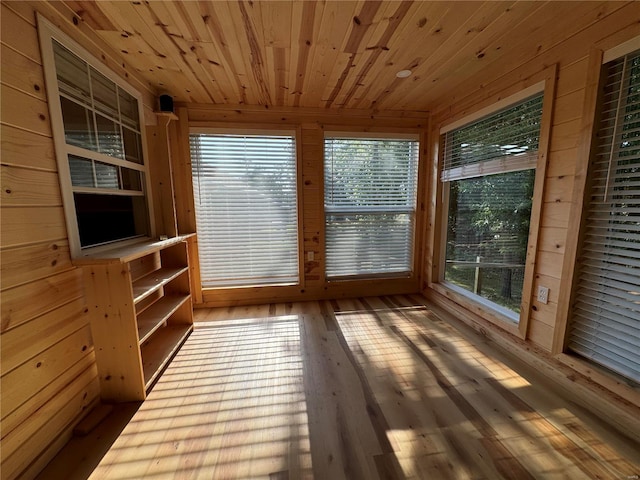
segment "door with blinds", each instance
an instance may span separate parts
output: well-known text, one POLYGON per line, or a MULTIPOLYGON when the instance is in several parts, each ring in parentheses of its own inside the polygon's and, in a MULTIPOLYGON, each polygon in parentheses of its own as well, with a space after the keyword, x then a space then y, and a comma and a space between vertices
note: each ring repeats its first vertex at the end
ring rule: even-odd
POLYGON ((205 130, 192 130, 190 136, 191 158, 201 278, 204 288, 299 284, 297 185, 295 136, 281 132, 270 134, 230 134, 205 130))
POLYGON ((596 148, 592 155, 590 170, 590 190, 584 212, 585 218, 578 262, 578 276, 567 343, 568 349, 610 369, 635 382, 640 382, 640 50, 603 65, 601 112, 596 136, 596 148))

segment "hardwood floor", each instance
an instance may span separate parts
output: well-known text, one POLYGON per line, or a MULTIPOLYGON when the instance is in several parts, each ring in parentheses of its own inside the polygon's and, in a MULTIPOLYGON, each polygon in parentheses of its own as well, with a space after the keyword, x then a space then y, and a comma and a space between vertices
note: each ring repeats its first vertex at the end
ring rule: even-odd
MULTIPOLYGON (((188 478, 219 479, 388 479, 404 478, 427 479, 628 479, 640 474, 640 444, 618 433, 565 397, 537 372, 492 346, 488 340, 463 326, 444 322, 416 296, 394 296, 347 300, 196 310, 195 330, 139 409, 133 415, 91 475, 93 479, 188 478)), ((105 444, 110 418, 87 440, 78 443, 50 465, 41 478, 85 478, 92 468, 90 457, 104 453, 91 442, 105 444)))

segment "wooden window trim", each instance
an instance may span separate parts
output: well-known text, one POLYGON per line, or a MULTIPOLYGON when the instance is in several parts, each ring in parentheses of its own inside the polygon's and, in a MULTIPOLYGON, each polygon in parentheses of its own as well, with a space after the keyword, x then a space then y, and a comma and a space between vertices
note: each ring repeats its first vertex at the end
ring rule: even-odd
MULTIPOLYGON (((559 300, 551 353, 578 370, 587 371, 591 375, 594 371, 593 367, 576 357, 565 354, 569 320, 577 282, 577 273, 576 264, 579 248, 583 241, 585 217, 582 213, 590 192, 590 178, 589 169, 592 153, 596 146, 595 136, 603 86, 602 73, 605 64, 640 48, 640 35, 605 51, 595 47, 590 50, 588 65, 586 90, 579 139, 578 155, 576 164, 574 185, 562 273, 563 278, 570 294, 561 296, 559 300)), ((596 374, 599 384, 611 379, 610 374, 606 373, 596 374)), ((614 390, 620 392, 620 382, 614 380, 615 386, 614 390)))
POLYGON ((522 295, 521 311, 518 323, 487 305, 452 289, 442 283, 444 276, 447 212, 444 207, 448 204, 448 191, 440 180, 444 152, 440 139, 437 145, 437 157, 438 167, 434 171, 436 175, 435 182, 437 186, 435 243, 433 251, 434 259, 433 281, 429 286, 436 291, 495 324, 506 331, 523 339, 527 337, 528 328, 531 312, 536 263, 548 157, 558 66, 554 64, 530 79, 529 84, 510 95, 492 99, 474 112, 444 125, 439 131, 440 135, 504 108, 536 93, 543 92, 543 103, 531 218, 529 230, 522 295))

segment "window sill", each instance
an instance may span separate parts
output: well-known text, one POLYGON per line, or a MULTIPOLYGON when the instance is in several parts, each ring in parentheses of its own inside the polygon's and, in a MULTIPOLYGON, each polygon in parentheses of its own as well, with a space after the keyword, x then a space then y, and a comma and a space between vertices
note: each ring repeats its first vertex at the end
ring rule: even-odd
POLYGON ((345 282, 385 280, 392 280, 396 279, 400 280, 413 279, 414 277, 413 272, 394 272, 392 273, 369 274, 342 276, 331 277, 326 279, 328 284, 337 284, 345 282))
POLYGON ((553 356, 557 360, 583 375, 587 378, 635 405, 640 408, 640 385, 635 384, 631 381, 615 373, 572 353, 560 353, 553 356))
POLYGON ((490 302, 482 302, 468 296, 465 291, 448 284, 440 283, 430 284, 430 288, 464 308, 488 321, 507 332, 522 339, 525 339, 525 333, 521 331, 518 320, 505 312, 501 312, 494 308, 490 302))

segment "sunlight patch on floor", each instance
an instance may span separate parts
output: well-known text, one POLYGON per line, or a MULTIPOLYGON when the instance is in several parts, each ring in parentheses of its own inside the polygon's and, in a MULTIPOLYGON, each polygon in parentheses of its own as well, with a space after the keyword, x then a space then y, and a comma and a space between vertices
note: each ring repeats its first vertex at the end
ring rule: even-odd
POLYGON ((198 323, 192 334, 125 430, 95 471, 92 478, 128 479, 151 478, 165 478, 178 472, 187 477, 194 473, 200 478, 266 478, 286 472, 290 478, 300 478, 311 473, 311 460, 307 412, 305 402, 299 320, 297 314, 278 317, 198 323))

